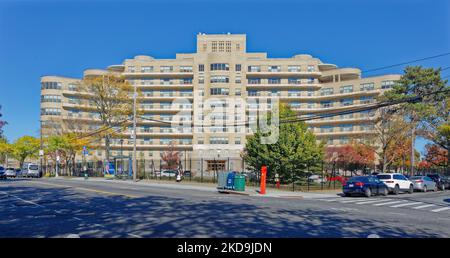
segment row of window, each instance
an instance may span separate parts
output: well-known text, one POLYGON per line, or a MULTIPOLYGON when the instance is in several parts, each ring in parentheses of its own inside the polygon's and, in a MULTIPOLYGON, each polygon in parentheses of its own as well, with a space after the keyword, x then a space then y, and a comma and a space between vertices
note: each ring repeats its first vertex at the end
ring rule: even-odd
MULTIPOLYGON (((281 66, 277 65, 271 65, 273 66, 268 66, 267 71, 270 72, 280 72, 282 71, 281 66)), ((288 72, 301 72, 301 66, 297 65, 291 65, 293 66, 288 66, 287 69, 288 72)), ((248 72, 261 72, 261 66, 259 65, 250 65, 252 66, 248 66, 248 72)), ((315 70, 315 66, 313 65, 308 65, 306 71, 309 72, 314 72, 315 70)))
POLYGON ((51 102, 60 103, 61 101, 61 96, 59 95, 41 95, 41 102, 51 102))
POLYGON ((61 110, 58 108, 41 108, 41 115, 46 115, 57 116, 61 115, 61 110))
MULTIPOLYGON (((360 85, 360 91, 370 91, 375 89, 375 84, 373 83, 363 83, 361 84, 360 85)), ((391 88, 395 85, 395 81, 389 80, 385 81, 381 81, 381 89, 387 89, 391 88)), ((346 86, 341 86, 339 90, 340 93, 350 93, 354 91, 354 89, 353 85, 344 85, 346 86)), ((320 91, 322 96, 327 95, 331 95, 335 93, 334 90, 336 89, 332 88, 322 88, 320 91)))
POLYGON ((370 131, 374 130, 374 125, 372 124, 362 124, 357 126, 352 124, 343 124, 339 125, 335 125, 337 126, 331 125, 324 125, 319 127, 321 133, 335 132, 339 131, 342 132, 361 131, 370 131))
POLYGON ((131 79, 127 81, 132 85, 160 85, 158 84, 165 85, 172 85, 176 84, 185 85, 191 85, 192 83, 192 78, 184 78, 177 80, 172 79, 168 78, 156 79, 148 78, 144 78, 146 79, 135 79, 133 80, 131 79))
MULTIPOLYGON (((141 65, 140 70, 138 68, 134 66, 128 66, 127 68, 127 72, 132 73, 138 72, 139 71, 142 73, 147 73, 154 72, 156 71, 153 66, 142 66, 141 65)), ((174 71, 173 66, 160 66, 159 72, 172 72, 174 71)), ((185 72, 189 73, 193 71, 193 70, 192 66, 180 66, 179 68, 179 72, 185 72)))
MULTIPOLYGON (((250 85, 265 84, 280 84, 283 82, 282 78, 269 78, 265 80, 264 80, 260 78, 249 78, 246 82, 250 85)), ((290 84, 308 84, 317 83, 317 80, 314 78, 303 79, 296 77, 292 77, 287 79, 287 83, 290 84)))
POLYGON ((42 82, 41 85, 41 89, 60 89, 58 90, 62 89, 62 83, 60 82, 42 82))

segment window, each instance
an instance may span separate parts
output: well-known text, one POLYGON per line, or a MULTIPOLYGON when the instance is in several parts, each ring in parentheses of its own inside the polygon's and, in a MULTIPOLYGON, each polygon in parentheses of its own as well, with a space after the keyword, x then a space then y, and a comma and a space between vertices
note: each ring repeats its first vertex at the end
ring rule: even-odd
POLYGON ((236 50, 239 51, 240 51, 240 44, 238 43, 236 43, 236 50))
POLYGON ((198 83, 200 84, 204 84, 204 77, 203 76, 199 76, 198 83))
POLYGON ((235 91, 235 95, 237 96, 241 96, 241 89, 236 88, 235 91))
POLYGON ((60 103, 61 101, 61 96, 57 95, 42 95, 41 98, 41 102, 51 102, 60 103))
POLYGON ((248 72, 261 72, 261 66, 248 66, 248 72))
POLYGON ((261 79, 259 78, 249 78, 248 80, 248 84, 261 84, 261 79))
POLYGON ((212 41, 212 52, 217 52, 217 41, 212 41))
POLYGON ((330 125, 322 125, 324 126, 320 126, 320 132, 322 133, 326 133, 333 132, 334 127, 330 125))
POLYGON ((279 72, 281 71, 281 67, 279 66, 269 66, 268 69, 269 72, 279 72))
POLYGON ((322 101, 321 103, 321 107, 324 108, 328 108, 333 107, 333 102, 331 101, 322 101))
POLYGON ((381 84, 381 88, 383 89, 387 89, 392 88, 395 83, 394 81, 390 80, 388 81, 382 81, 381 84))
POLYGON ((240 143, 241 145, 241 138, 236 138, 235 140, 235 144, 239 145, 240 143))
POLYGON ((229 81, 229 77, 227 76, 211 76, 210 82, 213 83, 228 83, 229 81))
POLYGON ((211 88, 210 91, 210 95, 229 95, 229 89, 227 88, 211 88))
POLYGON ((173 66, 161 66, 160 69, 161 72, 172 72, 173 70, 173 66))
POLYGON ((279 84, 281 83, 281 79, 279 78, 269 78, 268 80, 268 84, 279 84))
POLYGON ((249 90, 248 92, 248 96, 258 96, 258 91, 254 90, 249 90))
POLYGON ((210 143, 211 144, 228 144, 228 138, 226 137, 212 137, 209 139, 210 143))
POLYGON ((309 73, 310 72, 314 72, 315 70, 315 66, 311 65, 308 65, 307 69, 309 73))
POLYGON ((288 66, 288 72, 300 72, 301 68, 300 66, 288 66))
POLYGON ((322 88, 321 91, 321 96, 331 95, 334 94, 334 89, 332 88, 322 88))
POLYGON ((241 71, 241 64, 236 64, 235 67, 235 71, 241 71))
POLYGON ((184 72, 188 73, 192 72, 193 68, 192 70, 192 66, 180 66, 180 72, 184 72))
POLYGON ((271 96, 281 96, 281 91, 275 90, 270 90, 272 91, 268 94, 271 96))
POLYGON ((226 52, 231 52, 231 41, 226 41, 226 52))
POLYGON ((181 90, 180 92, 180 96, 187 97, 193 96, 193 92, 190 90, 181 90))
POLYGON ((214 63, 210 65, 210 70, 213 71, 220 70, 224 71, 228 71, 229 69, 229 64, 225 63, 214 63))
POLYGON ((241 77, 240 76, 236 76, 235 81, 235 83, 241 83, 241 77))
POLYGON ((45 115, 56 116, 61 115, 61 110, 58 108, 42 108, 41 111, 41 115, 45 115))
POLYGON ((341 86, 340 89, 340 93, 349 93, 353 92, 353 87, 352 85, 349 85, 345 86, 341 86))
POLYGON ((374 98, 373 96, 362 96, 360 99, 360 104, 368 104, 373 102, 374 98))
POLYGON ((340 100, 341 106, 348 106, 353 105, 353 99, 349 98, 345 99, 342 99, 340 100))
POLYGON ((198 67, 200 72, 204 72, 204 64, 199 64, 198 67))
POLYGON ((288 96, 301 96, 301 91, 297 90, 289 90, 288 92, 288 96))
POLYGON ((164 79, 160 79, 162 80, 160 81, 162 85, 171 85, 172 83, 172 81, 168 78, 162 78, 164 79))
POLYGON ((69 83, 68 86, 69 91, 77 91, 78 89, 77 85, 73 83, 69 83))
POLYGON ((142 79, 141 81, 141 85, 152 85, 153 83, 153 79, 142 79))
POLYGON ((192 78, 182 78, 180 81, 181 84, 184 85, 191 85, 192 83, 192 78))
POLYGON ((204 138, 203 137, 199 137, 197 140, 197 143, 200 144, 204 144, 204 138))
POLYGON ((348 137, 342 137, 339 139, 339 143, 342 145, 347 144, 349 144, 349 142, 350 142, 348 137))
POLYGON ((301 103, 299 102, 291 102, 289 103, 292 108, 301 108, 301 103))
POLYGON ((364 84, 360 84, 360 90, 363 91, 369 91, 374 90, 374 83, 362 83, 364 84))
POLYGON ((141 72, 144 73, 154 72, 153 71, 153 66, 142 66, 141 68, 141 72))
POLYGON ((135 67, 133 66, 128 66, 128 72, 130 73, 134 73, 135 71, 135 67))
POLYGON ((60 82, 44 82, 41 84, 41 88, 44 89, 58 89, 58 90, 62 89, 62 83, 60 82))
POLYGON ((309 109, 313 109, 315 107, 315 103, 313 102, 308 102, 307 105, 308 110, 309 109))
POLYGON ((301 80, 300 78, 292 77, 290 78, 288 78, 288 84, 301 84, 301 80))
POLYGON ((307 93, 307 96, 314 96, 314 91, 309 90, 307 93))
POLYGON ((343 132, 349 132, 353 131, 353 125, 351 124, 344 124, 340 125, 340 131, 343 132))

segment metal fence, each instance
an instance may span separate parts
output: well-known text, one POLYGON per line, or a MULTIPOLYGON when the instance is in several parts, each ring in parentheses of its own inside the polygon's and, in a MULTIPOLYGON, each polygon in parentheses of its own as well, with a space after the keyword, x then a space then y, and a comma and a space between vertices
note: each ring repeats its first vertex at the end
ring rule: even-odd
MULTIPOLYGON (((141 180, 143 179, 154 180, 167 180, 171 181, 176 179, 176 173, 167 173, 167 170, 175 170, 183 175, 183 180, 202 183, 217 183, 217 176, 219 172, 226 171, 234 171, 246 175, 246 182, 247 186, 259 187, 260 181, 260 171, 255 170, 247 166, 242 158, 198 159, 187 158, 179 160, 175 167, 170 167, 166 162, 161 159, 137 159, 137 178, 141 180)), ((304 171, 291 177, 280 177, 280 182, 278 186, 275 180, 275 174, 269 166, 266 186, 269 188, 276 188, 293 191, 307 191, 340 189, 345 181, 352 176, 361 175, 366 175, 376 172, 381 172, 374 169, 362 169, 354 171, 344 171, 332 164, 324 163, 314 169, 304 171)), ((103 177, 105 167, 103 161, 90 161, 84 162, 79 161, 74 164, 69 163, 67 166, 60 166, 58 173, 64 176, 76 176, 84 177, 86 172, 89 177, 103 177)), ((131 157, 120 157, 112 160, 115 168, 115 178, 122 179, 130 179, 132 174, 130 173, 131 167, 131 157)), ((435 169, 418 169, 415 174, 422 174, 437 173, 441 175, 448 175, 448 171, 444 168, 437 168, 435 169)), ((51 176, 55 175, 56 169, 55 164, 49 164, 43 167, 43 172, 51 176)))

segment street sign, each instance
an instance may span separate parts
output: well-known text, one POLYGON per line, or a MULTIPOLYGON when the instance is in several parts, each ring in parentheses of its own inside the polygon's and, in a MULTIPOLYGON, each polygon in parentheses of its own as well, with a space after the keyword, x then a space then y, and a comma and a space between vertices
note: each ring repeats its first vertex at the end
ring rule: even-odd
POLYGON ((39 150, 39 156, 44 156, 44 150, 40 149, 42 150, 39 150))

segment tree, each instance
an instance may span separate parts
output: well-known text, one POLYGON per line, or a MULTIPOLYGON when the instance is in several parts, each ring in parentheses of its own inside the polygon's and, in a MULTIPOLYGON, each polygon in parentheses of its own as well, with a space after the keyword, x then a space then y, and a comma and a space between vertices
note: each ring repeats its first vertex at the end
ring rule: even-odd
POLYGON ((40 140, 34 137, 30 136, 24 136, 20 138, 19 137, 16 141, 15 140, 11 146, 11 153, 13 157, 19 161, 20 167, 22 167, 24 162, 26 158, 30 157, 34 158, 38 156, 38 152, 40 148, 40 140))
POLYGON ((122 77, 118 77, 112 74, 107 74, 102 76, 88 77, 83 79, 78 87, 80 91, 89 93, 89 102, 88 107, 92 108, 98 115, 101 125, 100 130, 105 130, 100 134, 97 135, 104 140, 104 144, 106 160, 109 160, 110 146, 111 137, 114 133, 112 128, 116 126, 124 126, 126 121, 130 120, 130 116, 133 112, 133 101, 130 95, 133 91, 133 87, 122 77))
POLYGON ((411 125, 411 132, 412 143, 414 143, 414 133, 416 129, 420 134, 434 141, 438 144, 443 144, 447 150, 450 144, 450 138, 439 134, 439 129, 442 125, 449 124, 450 111, 449 106, 450 87, 446 85, 448 80, 442 80, 441 73, 441 69, 423 68, 420 66, 415 66, 406 68, 401 78, 393 88, 381 97, 385 100, 400 100, 410 98, 419 97, 420 101, 404 103, 400 105, 399 111, 401 110, 402 114, 406 116, 411 125))
POLYGON ((6 157, 12 153, 12 149, 11 144, 9 144, 6 138, 0 138, 0 163, 2 163, 6 166, 7 166, 6 161, 6 157))
POLYGON ((435 144, 427 144, 426 147, 425 161, 429 163, 431 166, 436 167, 442 167, 447 166, 448 162, 448 150, 445 149, 435 144))
POLYGON ((380 115, 376 118, 374 128, 375 134, 372 136, 374 140, 378 145, 375 151, 380 160, 381 169, 383 173, 386 172, 387 167, 394 162, 395 158, 392 154, 394 149, 397 145, 406 141, 409 135, 404 132, 409 132, 410 124, 405 121, 403 116, 395 110, 384 108, 380 110, 380 115))
POLYGON ((173 143, 172 142, 169 144, 169 148, 168 150, 161 153, 160 154, 161 159, 166 163, 165 166, 168 169, 177 169, 180 163, 181 154, 180 152, 175 150, 173 143))
MULTIPOLYGON (((268 166, 268 178, 278 172, 281 181, 287 182, 291 182, 300 176, 305 174, 307 170, 311 171, 319 168, 323 157, 323 143, 318 144, 314 135, 307 127, 303 121, 298 123, 281 123, 279 126, 279 136, 277 142, 272 144, 265 144, 261 143, 261 138, 267 135, 258 129, 253 136, 248 137, 243 156, 247 164, 258 171, 264 165, 268 166)), ((295 116, 295 112, 291 110, 289 106, 285 104, 281 104, 279 110, 279 116, 282 118, 295 116)), ((271 121, 270 115, 267 121, 271 121)))
POLYGON ((355 142, 355 143, 337 147, 327 147, 326 150, 325 159, 327 163, 335 163, 337 167, 345 171, 355 172, 359 170, 364 172, 366 168, 374 165, 375 157, 375 153, 374 148, 363 144, 355 142))

